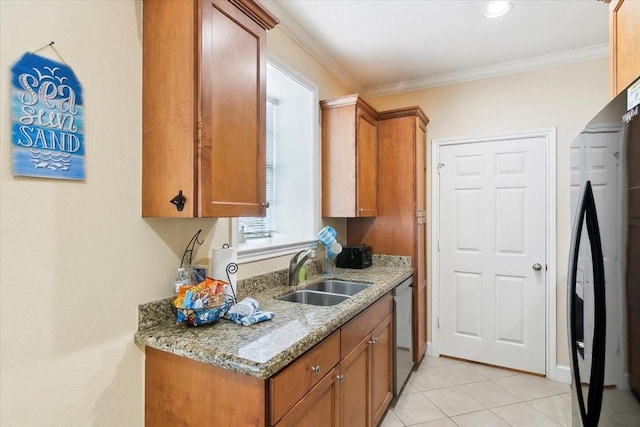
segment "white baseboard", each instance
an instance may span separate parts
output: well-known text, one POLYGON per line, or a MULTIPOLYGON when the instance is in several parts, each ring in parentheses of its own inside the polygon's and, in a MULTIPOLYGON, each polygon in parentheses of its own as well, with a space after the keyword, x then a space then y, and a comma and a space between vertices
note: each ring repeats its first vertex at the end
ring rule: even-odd
POLYGON ((439 355, 435 353, 435 351, 434 347, 431 342, 427 342, 427 345, 425 353, 426 356, 436 357, 439 356, 439 355))
MULTIPOLYGON (((555 368, 555 372, 548 373, 547 378, 563 383, 568 384, 572 384, 572 379, 571 370, 569 366, 563 365, 557 365, 555 368)), ((427 342, 427 346, 425 352, 425 356, 435 357, 439 356, 431 342, 427 342)))
POLYGON ((571 384, 572 382, 571 370, 569 366, 563 365, 557 365, 556 367, 556 371, 555 380, 566 384, 571 384))
POLYGON ((629 375, 628 373, 624 373, 622 376, 622 381, 617 384, 616 383, 616 387, 620 390, 624 390, 626 391, 630 390, 630 386, 629 375))

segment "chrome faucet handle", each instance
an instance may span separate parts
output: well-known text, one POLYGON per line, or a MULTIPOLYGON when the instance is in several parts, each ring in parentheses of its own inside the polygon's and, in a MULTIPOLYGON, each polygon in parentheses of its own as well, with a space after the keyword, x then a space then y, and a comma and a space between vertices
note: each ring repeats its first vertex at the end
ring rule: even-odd
POLYGON ((315 249, 307 249, 298 252, 291 258, 289 268, 289 285, 294 286, 298 284, 298 274, 302 266, 307 260, 311 258, 315 258, 315 249))

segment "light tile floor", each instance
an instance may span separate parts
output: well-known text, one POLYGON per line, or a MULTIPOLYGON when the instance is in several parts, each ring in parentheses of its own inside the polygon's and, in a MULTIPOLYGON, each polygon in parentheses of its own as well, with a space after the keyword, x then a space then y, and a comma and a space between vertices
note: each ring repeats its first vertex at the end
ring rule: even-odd
POLYGON ((404 390, 394 408, 390 408, 380 427, 413 426, 417 427, 496 426, 571 426, 571 397, 569 385, 549 380, 541 377, 454 359, 425 357, 418 369, 412 373, 404 390))

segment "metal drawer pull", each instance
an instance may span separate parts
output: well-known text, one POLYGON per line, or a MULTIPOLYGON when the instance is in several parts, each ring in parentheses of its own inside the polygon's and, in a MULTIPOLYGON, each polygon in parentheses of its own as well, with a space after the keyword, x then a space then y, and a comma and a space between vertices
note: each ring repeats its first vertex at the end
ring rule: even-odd
POLYGON ((319 365, 317 366, 312 366, 311 369, 313 373, 318 374, 320 373, 320 367, 319 365))
POLYGON ((344 376, 343 374, 341 375, 336 376, 336 380, 338 380, 340 382, 344 382, 345 377, 344 376))

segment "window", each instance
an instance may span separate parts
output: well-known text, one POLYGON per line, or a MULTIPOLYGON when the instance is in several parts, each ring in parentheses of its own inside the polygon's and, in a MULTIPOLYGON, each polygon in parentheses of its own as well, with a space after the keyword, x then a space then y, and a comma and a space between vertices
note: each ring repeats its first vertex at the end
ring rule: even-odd
POLYGON ((240 262, 253 261, 292 253, 315 242, 319 224, 320 188, 318 174, 319 162, 317 89, 300 77, 270 59, 267 65, 267 117, 266 124, 267 200, 269 204, 265 218, 242 218, 232 221, 233 233, 232 243, 239 248, 238 258, 240 262))
POLYGON ((275 211, 277 207, 275 200, 276 183, 275 182, 275 147, 276 141, 275 128, 277 105, 277 100, 268 97, 266 112, 266 200, 270 206, 265 217, 245 217, 239 218, 239 232, 241 233, 239 237, 241 241, 248 239, 272 237, 275 230, 275 211))

